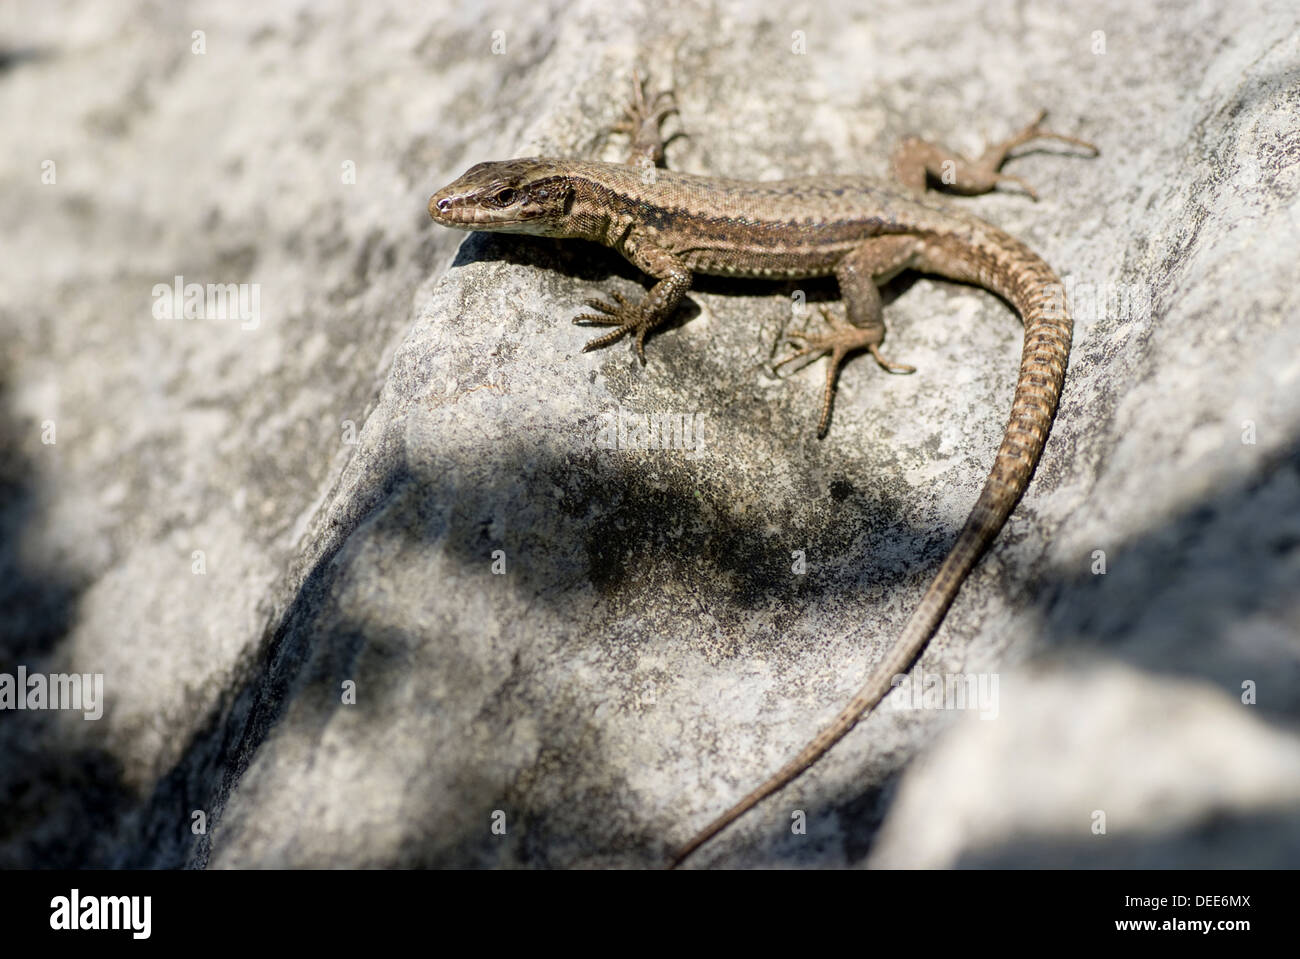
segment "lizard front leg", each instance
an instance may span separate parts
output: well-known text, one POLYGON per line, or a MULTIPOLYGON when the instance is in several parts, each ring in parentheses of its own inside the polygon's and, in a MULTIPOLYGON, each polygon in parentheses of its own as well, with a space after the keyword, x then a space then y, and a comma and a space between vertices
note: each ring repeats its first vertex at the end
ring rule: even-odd
POLYGON ((836 267, 835 273, 846 308, 847 322, 822 308, 821 312, 832 328, 829 332, 818 336, 796 333, 787 338, 800 349, 776 363, 778 367, 804 356, 829 355, 821 412, 817 433, 819 438, 825 436, 828 429, 838 373, 848 355, 866 349, 882 368, 892 373, 912 373, 916 368, 887 360, 879 350, 886 332, 879 286, 913 264, 920 247, 919 238, 908 235, 870 237, 844 256, 836 267))
POLYGON ((691 285, 692 275, 679 258, 633 230, 616 247, 627 259, 642 271, 656 278, 658 282, 638 304, 632 302, 617 292, 611 294, 615 303, 590 298, 586 303, 599 312, 580 315, 574 319, 574 323, 618 327, 612 331, 587 343, 583 351, 587 352, 612 344, 628 333, 636 333, 635 348, 641 363, 645 364, 644 341, 649 332, 670 317, 691 285))
POLYGON ((988 145, 980 158, 972 160, 946 148, 915 137, 907 137, 895 151, 892 162, 894 177, 915 192, 924 192, 930 176, 956 193, 974 195, 992 191, 999 182, 1014 182, 1021 186, 1032 199, 1037 200, 1037 193, 1021 178, 998 172, 1012 149, 1036 139, 1051 139, 1089 149, 1095 157, 1100 152, 1096 146, 1082 139, 1041 129, 1041 124, 1046 117, 1046 110, 1040 112, 1033 122, 1011 137, 998 143, 988 145))
POLYGON ((660 127, 666 117, 677 112, 674 94, 671 89, 662 90, 649 97, 646 92, 647 81, 642 79, 638 71, 633 69, 633 96, 625 110, 625 118, 613 127, 614 132, 628 133, 630 141, 627 165, 650 168, 665 165, 665 145, 682 134, 679 132, 665 138, 660 127))
MULTIPOLYGON (((589 342, 584 348, 584 352, 606 347, 632 331, 636 333, 635 348, 641 363, 645 365, 644 340, 649 332, 670 317, 691 285, 692 275, 677 257, 633 229, 615 246, 630 262, 659 281, 639 303, 633 303, 618 292, 612 292, 613 303, 596 299, 585 300, 586 304, 599 312, 576 316, 574 323, 618 328, 589 342)), ((627 163, 647 171, 645 175, 652 176, 654 167, 663 165, 665 144, 679 134, 664 138, 661 129, 662 121, 677 110, 671 90, 664 90, 647 97, 646 82, 634 68, 632 98, 625 110, 625 119, 612 129, 627 133, 631 139, 627 163)))

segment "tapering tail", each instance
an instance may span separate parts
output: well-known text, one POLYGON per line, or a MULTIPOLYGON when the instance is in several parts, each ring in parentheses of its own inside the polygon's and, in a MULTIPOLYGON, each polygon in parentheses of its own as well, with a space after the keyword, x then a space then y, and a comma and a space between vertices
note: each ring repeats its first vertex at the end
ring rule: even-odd
POLYGON ((1025 328, 1024 347, 1010 417, 991 472, 961 532, 899 638, 856 695, 827 727, 775 774, 708 825, 672 855, 671 869, 758 803, 799 776, 851 730, 891 690, 893 677, 907 671, 937 630, 967 575, 1002 527, 1027 486, 1045 444, 1063 386, 1073 328, 1060 279, 1035 253, 1008 235, 989 227, 990 244, 971 250, 971 259, 957 270, 946 260, 944 274, 974 281, 1005 296, 1023 317, 1025 328))

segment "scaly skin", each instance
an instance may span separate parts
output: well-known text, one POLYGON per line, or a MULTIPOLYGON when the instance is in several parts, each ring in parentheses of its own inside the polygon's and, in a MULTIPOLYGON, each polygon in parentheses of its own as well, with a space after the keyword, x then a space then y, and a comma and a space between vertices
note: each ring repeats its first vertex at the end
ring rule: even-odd
POLYGON ((672 315, 697 274, 789 280, 835 274, 846 306, 848 322, 831 318, 827 334, 793 338, 801 348, 784 362, 805 355, 829 354, 818 435, 828 428, 837 372, 848 355, 864 349, 891 373, 912 371, 881 356, 884 327, 878 286, 907 268, 975 284, 1003 296, 1024 319, 1024 347, 1009 421, 988 478, 960 534, 897 642, 838 716, 782 768, 680 847, 670 858, 674 866, 752 807, 797 777, 843 737, 890 691, 893 677, 906 671, 935 633, 970 570, 1000 530, 1026 488, 1046 442, 1064 381, 1072 330, 1060 280, 1047 264, 1012 235, 923 192, 927 177, 942 178, 955 193, 990 191, 1000 181, 1024 182, 998 172, 1009 150, 1033 139, 1050 138, 1097 150, 1085 141, 1041 130, 1042 113, 1030 126, 971 161, 918 139, 906 140, 893 159, 900 186, 863 176, 825 176, 756 183, 670 172, 653 167, 664 155, 658 124, 673 109, 662 105, 663 94, 647 103, 639 80, 624 129, 633 135, 628 165, 565 159, 531 158, 479 164, 429 199, 429 213, 436 222, 452 228, 588 239, 611 247, 658 281, 638 304, 615 293, 615 303, 588 300, 595 312, 574 321, 615 327, 586 347, 599 349, 630 333, 643 363, 645 335, 672 315))

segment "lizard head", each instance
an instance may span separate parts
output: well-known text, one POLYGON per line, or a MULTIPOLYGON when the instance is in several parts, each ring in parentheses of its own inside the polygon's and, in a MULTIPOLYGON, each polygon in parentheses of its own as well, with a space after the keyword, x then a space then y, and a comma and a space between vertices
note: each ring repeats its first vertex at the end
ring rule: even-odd
POLYGON ((428 206, 430 217, 441 225, 457 229, 550 235, 562 235, 561 227, 570 206, 573 190, 568 180, 555 163, 538 157, 477 164, 432 196, 428 206))

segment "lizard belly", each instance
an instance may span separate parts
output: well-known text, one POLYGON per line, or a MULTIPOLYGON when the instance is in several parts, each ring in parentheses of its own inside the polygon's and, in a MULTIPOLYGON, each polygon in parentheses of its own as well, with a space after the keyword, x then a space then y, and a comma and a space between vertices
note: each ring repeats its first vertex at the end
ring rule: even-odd
POLYGON ((843 254, 829 255, 827 250, 810 251, 807 257, 794 258, 787 252, 752 250, 740 252, 733 249, 697 249, 682 252, 679 256, 691 272, 710 275, 748 278, 795 279, 825 276, 833 273, 835 265, 843 254))
POLYGON ((831 275, 842 257, 876 232, 871 225, 855 222, 836 224, 785 224, 779 229, 772 229, 766 224, 734 224, 728 233, 716 236, 693 237, 692 242, 672 245, 668 248, 694 273, 750 278, 793 279, 831 275))
MULTIPOLYGON (((852 221, 786 231, 779 237, 766 230, 757 230, 748 235, 669 248, 692 273, 773 280, 810 278, 833 275, 844 257, 871 239, 892 234, 905 235, 891 225, 873 221, 852 221)), ((952 257, 931 256, 925 262, 938 262, 940 267, 929 266, 928 271, 947 275, 947 266, 952 257)), ((944 252, 955 244, 939 239, 932 246, 944 252)), ((964 275, 952 278, 970 279, 964 275)))

